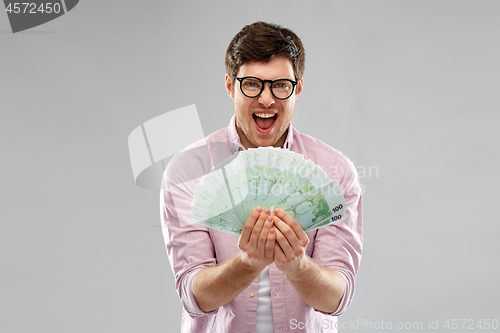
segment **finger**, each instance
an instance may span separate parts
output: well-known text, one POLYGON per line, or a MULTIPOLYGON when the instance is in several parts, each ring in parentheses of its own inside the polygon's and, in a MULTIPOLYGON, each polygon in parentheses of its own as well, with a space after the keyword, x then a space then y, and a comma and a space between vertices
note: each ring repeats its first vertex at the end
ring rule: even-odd
POLYGON ((265 221, 264 222, 261 232, 258 239, 257 248, 257 258, 265 258, 266 256, 266 245, 269 231, 273 225, 273 215, 268 215, 265 221))
POLYGON ((286 263, 286 257, 282 249, 278 243, 279 242, 275 242, 274 254, 274 258, 275 262, 280 263, 286 263))
POLYGON ((284 236, 291 247, 291 248, 295 250, 299 249, 303 246, 302 245, 300 241, 291 227, 286 223, 276 216, 274 222, 274 223, 276 227, 284 236))
POLYGON ((249 250, 253 253, 255 254, 257 249, 257 246, 260 234, 262 230, 262 228, 269 214, 269 209, 265 208, 261 213, 251 232, 250 237, 250 238, 247 244, 248 245, 247 254, 249 250))
POLYGON ((262 211, 261 207, 256 207, 249 215, 242 229, 242 231, 239 240, 239 245, 244 247, 248 244, 253 228, 260 215, 262 211))
POLYGON ((276 242, 281 248, 283 255, 288 258, 293 260, 295 257, 293 249, 287 239, 281 231, 277 228, 275 228, 276 232, 276 242))
POLYGON ((275 238, 276 232, 274 228, 271 228, 269 231, 267 238, 266 247, 266 259, 271 261, 274 259, 275 251, 275 238))
POLYGON ((289 226, 293 231, 297 237, 302 243, 307 242, 307 244, 309 240, 306 234, 299 223, 285 211, 281 209, 277 208, 274 210, 274 214, 277 216, 289 226))

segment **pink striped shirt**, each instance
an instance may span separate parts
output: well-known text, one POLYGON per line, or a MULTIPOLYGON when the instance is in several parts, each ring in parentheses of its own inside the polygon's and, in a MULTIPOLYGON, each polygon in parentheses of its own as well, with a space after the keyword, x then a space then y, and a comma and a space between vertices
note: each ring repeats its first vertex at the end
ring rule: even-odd
MULTIPOLYGON (((160 199, 163 230, 168 255, 175 277, 177 291, 183 306, 182 323, 182 332, 202 332, 213 333, 234 332, 238 333, 255 332, 257 303, 258 276, 249 286, 230 302, 209 313, 203 312, 198 306, 191 289, 193 279, 197 272, 204 268, 226 261, 240 251, 237 246, 238 240, 236 236, 191 223, 190 218, 190 206, 193 196, 195 183, 204 175, 199 171, 208 172, 215 162, 213 150, 203 148, 209 143, 224 142, 233 143, 234 150, 245 149, 241 144, 235 125, 235 115, 227 127, 184 149, 196 153, 176 156, 167 167, 160 199)), ((354 296, 355 279, 360 263, 362 247, 362 201, 360 184, 354 165, 345 155, 315 138, 298 132, 290 124, 284 148, 303 155, 322 167, 330 177, 338 181, 348 205, 345 220, 335 224, 308 232, 309 243, 305 253, 321 265, 334 269, 343 276, 346 287, 345 293, 337 310, 329 314, 316 310, 303 301, 282 272, 273 264, 269 265, 270 292, 275 333, 294 332, 336 332, 337 317, 345 311, 354 296)))

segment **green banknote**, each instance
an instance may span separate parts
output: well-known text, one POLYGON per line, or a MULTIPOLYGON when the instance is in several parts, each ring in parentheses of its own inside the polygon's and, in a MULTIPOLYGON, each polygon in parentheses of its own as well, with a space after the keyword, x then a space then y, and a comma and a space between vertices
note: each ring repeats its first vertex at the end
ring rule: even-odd
POLYGON ((237 235, 241 233, 243 225, 251 211, 257 206, 271 209, 278 208, 282 209, 292 216, 302 227, 307 232, 343 220, 347 205, 337 180, 331 179, 321 167, 306 159, 301 155, 285 149, 270 147, 260 147, 239 152, 224 161, 201 179, 195 188, 195 193, 191 206, 192 210, 191 217, 193 221, 214 229, 237 235))

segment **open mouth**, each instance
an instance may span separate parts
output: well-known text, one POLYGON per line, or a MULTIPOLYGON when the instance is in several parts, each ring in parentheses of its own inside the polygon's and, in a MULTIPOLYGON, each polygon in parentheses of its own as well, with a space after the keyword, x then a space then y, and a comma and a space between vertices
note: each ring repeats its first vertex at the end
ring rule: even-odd
POLYGON ((266 113, 260 112, 258 113, 254 113, 253 116, 256 126, 260 133, 261 132, 262 132, 266 133, 270 131, 274 124, 279 114, 275 113, 266 113))

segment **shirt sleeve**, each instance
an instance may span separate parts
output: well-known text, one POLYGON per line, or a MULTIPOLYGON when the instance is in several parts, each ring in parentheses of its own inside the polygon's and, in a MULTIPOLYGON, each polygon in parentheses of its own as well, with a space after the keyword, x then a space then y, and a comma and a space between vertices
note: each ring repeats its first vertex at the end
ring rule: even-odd
POLYGON ((337 310, 329 315, 337 316, 342 314, 347 308, 353 298, 355 287, 355 278, 358 271, 361 258, 362 248, 362 190, 355 167, 349 159, 340 153, 336 166, 330 169, 329 175, 338 181, 347 204, 347 208, 345 211, 345 219, 338 223, 319 229, 316 235, 314 250, 312 258, 319 263, 324 266, 335 270, 341 274, 345 283, 345 291, 341 301, 337 310))
POLYGON ((193 318, 217 313, 218 309, 208 312, 204 312, 199 307, 195 299, 191 288, 194 277, 200 270, 216 264, 215 252, 208 228, 191 221, 191 203, 194 193, 194 189, 197 178, 186 176, 193 165, 171 161, 165 173, 160 197, 161 217, 162 228, 168 256, 176 281, 175 285, 182 304, 187 313, 193 318))

